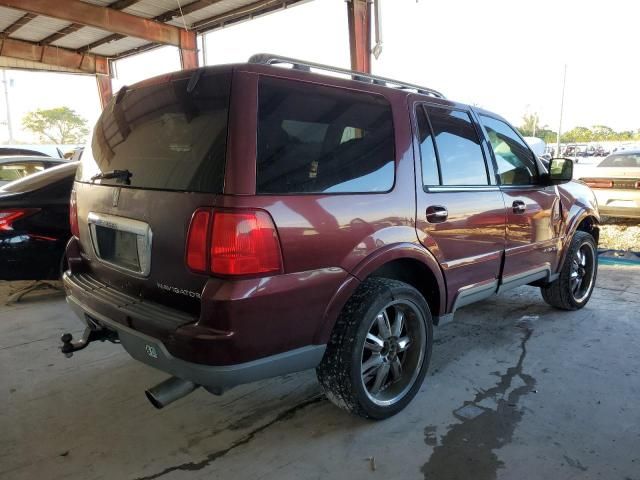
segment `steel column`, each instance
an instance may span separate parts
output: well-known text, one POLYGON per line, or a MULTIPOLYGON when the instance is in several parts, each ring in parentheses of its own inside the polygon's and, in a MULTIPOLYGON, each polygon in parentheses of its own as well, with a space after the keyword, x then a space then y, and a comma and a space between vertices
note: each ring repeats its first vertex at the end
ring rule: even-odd
POLYGON ((180 35, 180 55, 181 67, 183 70, 197 68, 198 64, 197 44, 196 31, 191 31, 181 30, 180 35))
POLYGON ((101 70, 105 70, 109 73, 105 75, 96 74, 96 79, 101 106, 103 110, 113 95, 112 83, 110 74, 111 66, 109 60, 103 57, 100 57, 99 62, 104 62, 104 66, 101 66, 101 70))
POLYGON ((369 73, 371 72, 371 5, 369 0, 347 0, 350 51, 351 65, 352 70, 369 73))

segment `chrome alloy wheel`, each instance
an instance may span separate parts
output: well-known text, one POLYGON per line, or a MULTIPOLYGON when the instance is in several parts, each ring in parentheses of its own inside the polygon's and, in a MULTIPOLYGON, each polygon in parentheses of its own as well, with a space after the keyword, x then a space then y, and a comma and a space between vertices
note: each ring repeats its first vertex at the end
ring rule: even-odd
POLYGON ((593 287, 594 276, 595 272, 596 256, 593 246, 589 243, 583 243, 578 249, 572 259, 570 278, 570 286, 573 297, 576 302, 582 302, 590 293, 593 287))
POLYGON ((420 371, 424 357, 427 338, 424 315, 415 304, 407 300, 397 300, 389 303, 373 318, 363 345, 361 361, 361 378, 364 389, 369 399, 377 405, 386 406, 396 403, 411 389, 420 371))

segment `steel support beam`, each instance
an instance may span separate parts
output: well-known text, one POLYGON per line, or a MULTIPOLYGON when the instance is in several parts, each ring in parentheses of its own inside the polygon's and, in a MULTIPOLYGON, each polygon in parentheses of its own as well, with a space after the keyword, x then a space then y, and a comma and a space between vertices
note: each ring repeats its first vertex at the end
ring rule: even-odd
POLYGON ((26 60, 43 63, 49 65, 73 69, 79 72, 103 75, 109 75, 109 70, 108 63, 106 58, 97 55, 85 53, 80 53, 66 49, 49 45, 41 45, 25 41, 8 38, 0 39, 0 56, 3 56, 26 60))
POLYGON ((367 0, 347 0, 350 51, 351 65, 352 70, 368 73, 371 73, 371 3, 367 0))
POLYGON ((156 43, 180 46, 180 28, 133 15, 111 8, 103 7, 83 2, 79 0, 57 0, 53 2, 49 0, 0 0, 0 6, 12 8, 39 15, 43 15, 79 24, 103 29, 118 34, 140 38, 156 43))
POLYGON ((198 66, 197 41, 197 35, 195 31, 183 31, 181 33, 181 40, 180 55, 181 67, 183 70, 197 68, 198 66))
MULTIPOLYGON (((112 83, 110 75, 96 75, 96 79, 100 101, 103 110, 113 95, 112 83)), ((111 68, 110 67, 107 61, 107 69, 111 68)))

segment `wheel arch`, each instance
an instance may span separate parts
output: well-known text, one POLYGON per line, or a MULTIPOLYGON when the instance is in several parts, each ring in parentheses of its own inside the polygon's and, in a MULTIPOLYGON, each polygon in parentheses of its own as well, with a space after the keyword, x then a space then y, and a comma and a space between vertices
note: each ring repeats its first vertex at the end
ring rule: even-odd
POLYGON ((588 210, 582 210, 579 214, 574 216, 568 226, 567 232, 563 244, 562 254, 557 268, 560 269, 564 263, 569 247, 574 236, 577 231, 583 231, 593 236, 597 246, 599 242, 600 225, 599 218, 596 213, 588 210))
POLYGON ((360 284, 369 277, 379 277, 390 278, 408 283, 421 292, 425 298, 434 317, 438 317, 446 313, 447 297, 446 284, 440 266, 434 257, 422 247, 411 243, 405 243, 386 246, 378 250, 363 260, 350 272, 350 276, 339 288, 327 306, 320 326, 315 336, 315 343, 327 343, 341 310, 360 284))

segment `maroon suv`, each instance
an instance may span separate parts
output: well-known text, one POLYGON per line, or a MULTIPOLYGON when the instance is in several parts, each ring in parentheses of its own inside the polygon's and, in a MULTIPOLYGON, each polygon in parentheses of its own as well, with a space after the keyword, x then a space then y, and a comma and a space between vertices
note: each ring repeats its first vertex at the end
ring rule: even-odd
POLYGON ((106 107, 83 154, 72 195, 71 220, 73 235, 67 249, 69 269, 63 277, 69 304, 86 325, 84 338, 74 341, 69 333, 63 336, 63 350, 68 356, 95 340, 119 341, 132 357, 173 376, 146 393, 158 409, 200 386, 216 394, 236 385, 314 367, 324 391, 335 404, 357 414, 380 420, 402 410, 417 392, 428 368, 432 345, 432 326, 451 319, 457 308, 525 283, 540 287, 545 302, 568 311, 585 306, 593 290, 597 268, 598 212, 593 193, 583 183, 571 182, 572 162, 554 158, 549 173, 516 131, 499 115, 448 100, 433 90, 383 78, 261 54, 245 64, 208 67, 156 77, 121 90, 106 107))

